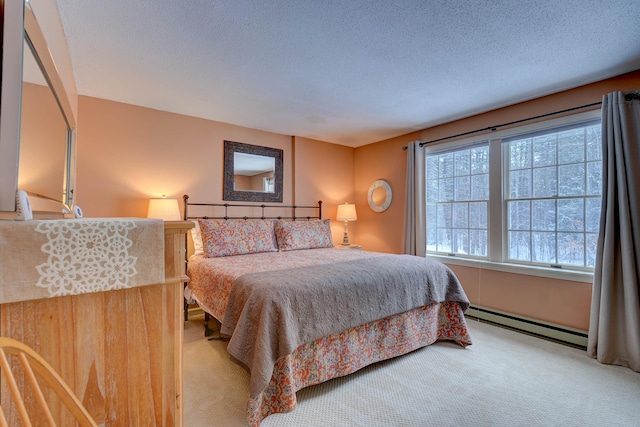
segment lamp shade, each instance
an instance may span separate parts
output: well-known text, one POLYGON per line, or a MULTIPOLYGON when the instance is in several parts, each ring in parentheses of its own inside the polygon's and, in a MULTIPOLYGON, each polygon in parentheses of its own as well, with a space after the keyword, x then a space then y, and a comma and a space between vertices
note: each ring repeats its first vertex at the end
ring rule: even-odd
POLYGON ((174 198, 151 198, 149 202, 147 218, 155 218, 162 219, 165 221, 180 221, 182 218, 179 209, 178 200, 174 198))
POLYGON ((345 203, 345 204, 338 205, 336 219, 342 221, 356 221, 357 217, 356 208, 354 204, 345 203))

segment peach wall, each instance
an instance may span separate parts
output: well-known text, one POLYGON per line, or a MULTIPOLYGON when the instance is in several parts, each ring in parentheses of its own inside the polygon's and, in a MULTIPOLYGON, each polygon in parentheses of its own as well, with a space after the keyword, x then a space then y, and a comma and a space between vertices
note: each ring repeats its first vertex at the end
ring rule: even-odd
MULTIPOLYGON (((358 220, 358 238, 364 249, 396 253, 402 252, 406 154, 401 148, 412 140, 427 141, 575 107, 601 101, 603 95, 611 91, 640 89, 640 70, 631 73, 467 118, 355 149, 354 160, 356 174, 355 185, 356 202, 359 214, 363 211, 362 220, 358 220), (389 180, 394 194, 393 202, 387 212, 378 214, 366 209, 367 204, 366 197, 368 189, 372 182, 380 178, 389 180)), ((451 265, 452 269, 461 276, 461 280, 472 302, 476 304, 584 330, 588 330, 588 319, 590 307, 591 283, 566 281, 451 265)))
MULTIPOLYGON (((299 205, 311 205, 322 199, 323 218, 332 219, 332 231, 334 240, 337 244, 342 242, 344 226, 342 222, 335 221, 337 205, 346 202, 354 203, 354 171, 353 148, 299 137, 294 137, 294 185, 295 203, 299 205)), ((358 212, 359 220, 349 224, 349 239, 352 244, 359 244, 360 209, 358 212)))
POLYGON ((292 204, 292 154, 290 137, 252 129, 90 97, 80 96, 79 101, 77 191, 77 204, 83 208, 86 216, 142 217, 146 215, 149 198, 163 196, 181 198, 183 194, 189 194, 192 201, 222 202, 223 141, 228 140, 283 149, 284 204, 292 204))
MULTIPOLYGON (((77 172, 76 201, 87 217, 145 217, 149 198, 163 196, 180 198, 184 194, 189 194, 192 201, 222 202, 222 187, 223 141, 227 140, 282 149, 284 153, 284 190, 283 205, 313 205, 319 200, 323 200, 323 218, 335 218, 337 204, 353 200, 353 148, 306 139, 287 136, 105 100, 81 96, 79 101, 78 162, 77 172)), ((335 242, 342 242, 342 223, 332 221, 332 228, 335 242)), ((357 222, 350 227, 350 234, 355 237, 357 222)))
POLYGON ((486 308, 495 309, 582 330, 588 330, 591 295, 591 284, 589 283, 539 277, 521 274, 510 273, 480 268, 475 268, 450 264, 449 266, 454 272, 462 284, 468 297, 472 303, 486 308))
POLYGON ((356 174, 355 179, 355 201, 358 212, 358 243, 362 245, 363 249, 368 250, 391 253, 403 253, 402 239, 404 215, 404 194, 406 175, 406 153, 396 145, 402 138, 372 144, 356 149, 354 156, 356 174), (373 182, 379 179, 384 179, 389 183, 392 193, 392 201, 387 211, 377 213, 369 208, 367 197, 369 188, 373 182))

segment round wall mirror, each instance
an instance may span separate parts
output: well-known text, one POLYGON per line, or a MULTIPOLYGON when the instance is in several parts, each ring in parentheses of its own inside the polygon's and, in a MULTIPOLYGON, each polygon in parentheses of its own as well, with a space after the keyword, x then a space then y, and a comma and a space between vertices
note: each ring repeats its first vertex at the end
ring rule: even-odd
POLYGON ((389 183, 384 180, 376 180, 370 187, 368 193, 368 202, 371 209, 376 212, 382 212, 386 210, 390 205, 392 200, 392 191, 389 183))

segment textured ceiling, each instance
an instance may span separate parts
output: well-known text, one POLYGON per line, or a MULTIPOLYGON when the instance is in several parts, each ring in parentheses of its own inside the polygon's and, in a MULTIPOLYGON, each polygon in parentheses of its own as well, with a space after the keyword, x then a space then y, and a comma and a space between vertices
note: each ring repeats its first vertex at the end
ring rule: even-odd
POLYGON ((301 136, 355 147, 628 72, 640 69, 640 0, 487 0, 483 1, 407 0, 224 0, 57 0, 70 51, 79 94, 132 104, 289 135, 301 136))

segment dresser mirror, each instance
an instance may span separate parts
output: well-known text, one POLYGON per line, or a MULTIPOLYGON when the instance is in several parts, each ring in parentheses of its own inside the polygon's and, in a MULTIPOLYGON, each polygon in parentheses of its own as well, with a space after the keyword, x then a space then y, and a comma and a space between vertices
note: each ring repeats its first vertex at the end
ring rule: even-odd
POLYGON ((267 202, 283 202, 283 150, 267 147, 258 146, 230 141, 224 141, 224 179, 223 200, 234 201, 267 202))
MULTIPOLYGON (((8 168, 6 178, 0 185, 0 212, 15 212, 15 194, 17 189, 26 190, 33 210, 40 217, 59 217, 70 212, 73 203, 75 147, 75 119, 65 90, 43 34, 28 3, 19 12, 24 14, 24 28, 15 29, 7 40, 7 30, 3 34, 5 42, 20 40, 20 46, 11 46, 3 51, 2 96, 2 115, 0 147, 0 166, 8 168), (12 60, 18 63, 19 79, 3 64, 12 60), (17 100, 4 99, 5 90, 18 93, 17 100)), ((18 2, 5 2, 4 24, 16 17, 12 8, 18 2)))

